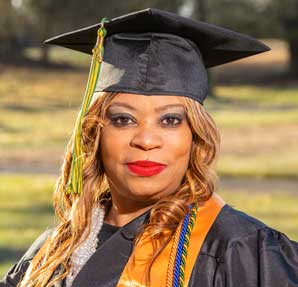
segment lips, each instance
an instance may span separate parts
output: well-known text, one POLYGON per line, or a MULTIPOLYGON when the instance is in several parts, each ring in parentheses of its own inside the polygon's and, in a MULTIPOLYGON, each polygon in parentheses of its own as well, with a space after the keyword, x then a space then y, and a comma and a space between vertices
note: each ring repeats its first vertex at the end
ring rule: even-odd
POLYGON ((158 174, 163 171, 166 167, 166 165, 161 163, 149 161, 134 161, 136 162, 131 162, 127 163, 129 170, 138 175, 143 176, 152 176, 158 174))

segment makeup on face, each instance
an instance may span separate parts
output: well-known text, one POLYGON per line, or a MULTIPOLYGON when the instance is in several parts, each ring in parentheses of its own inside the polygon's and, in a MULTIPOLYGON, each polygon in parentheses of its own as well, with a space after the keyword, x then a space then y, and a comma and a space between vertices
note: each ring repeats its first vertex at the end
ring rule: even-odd
POLYGON ((127 163, 128 169, 133 173, 140 176, 151 176, 159 174, 161 172, 165 169, 167 165, 162 163, 150 161, 148 160, 138 160, 136 161, 127 163))
MULTIPOLYGON (((124 127, 137 125, 139 121, 144 120, 145 116, 144 113, 139 111, 135 108, 125 103, 119 102, 114 102, 109 108, 107 112, 107 117, 112 125, 116 127, 124 127)), ((186 120, 186 113, 183 104, 170 104, 172 105, 167 105, 159 107, 155 109, 155 113, 157 117, 157 123, 164 127, 175 127, 181 125, 182 121, 186 120)))
MULTIPOLYGON (((157 124, 157 127, 168 129, 178 128, 186 119, 185 106, 179 103, 168 104, 156 107, 153 111, 151 109, 150 113, 144 113, 144 110, 140 111, 135 107, 125 102, 118 101, 111 104, 107 111, 107 118, 109 122, 108 124, 118 129, 124 129, 133 128, 141 125, 143 121, 150 121, 157 124)), ((161 160, 147 160, 141 158, 125 163, 127 169, 132 175, 144 177, 148 177, 157 175, 167 168, 167 164, 159 162, 161 160)))
POLYGON ((105 121, 100 138, 100 155, 113 198, 119 198, 119 203, 124 205, 142 202, 146 204, 176 191, 179 186, 188 167, 192 141, 192 132, 189 125, 184 100, 178 96, 150 96, 121 93, 113 98, 105 114, 105 121))

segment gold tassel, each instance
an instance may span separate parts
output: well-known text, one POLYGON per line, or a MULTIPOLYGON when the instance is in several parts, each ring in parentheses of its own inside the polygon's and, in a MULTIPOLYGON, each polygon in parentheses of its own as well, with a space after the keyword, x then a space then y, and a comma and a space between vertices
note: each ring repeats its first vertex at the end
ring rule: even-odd
POLYGON ((107 33, 104 24, 106 22, 106 18, 102 18, 101 25, 97 32, 97 41, 92 51, 92 58, 88 81, 84 97, 81 108, 76 121, 74 135, 74 139, 72 155, 72 161, 70 173, 67 184, 65 190, 66 194, 76 194, 80 195, 83 190, 83 168, 84 156, 82 148, 82 121, 88 110, 93 96, 96 85, 100 72, 101 64, 103 60, 104 46, 104 39, 107 33))

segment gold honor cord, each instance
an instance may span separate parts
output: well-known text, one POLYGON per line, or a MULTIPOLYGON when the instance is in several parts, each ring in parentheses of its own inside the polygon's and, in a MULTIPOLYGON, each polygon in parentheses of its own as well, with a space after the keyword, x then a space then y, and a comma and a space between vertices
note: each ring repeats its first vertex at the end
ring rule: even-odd
POLYGON ((78 115, 75 125, 74 138, 72 156, 72 160, 70 173, 67 184, 65 190, 66 194, 76 194, 80 195, 83 190, 83 166, 84 156, 82 148, 82 121, 88 110, 92 99, 98 78, 100 73, 101 65, 103 59, 104 49, 104 39, 107 33, 104 24, 106 22, 106 18, 101 19, 101 25, 97 32, 97 41, 92 51, 92 58, 88 81, 84 97, 81 108, 78 115))

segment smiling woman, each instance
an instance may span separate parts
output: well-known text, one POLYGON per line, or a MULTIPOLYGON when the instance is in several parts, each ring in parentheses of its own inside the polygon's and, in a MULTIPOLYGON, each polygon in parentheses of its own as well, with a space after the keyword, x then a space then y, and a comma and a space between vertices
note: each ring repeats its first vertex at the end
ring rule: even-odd
POLYGON ((266 51, 268 47, 255 39, 217 26, 195 21, 155 9, 146 9, 89 27, 53 38, 46 42, 93 54, 88 84, 74 132, 67 149, 61 175, 57 182, 54 198, 54 206, 59 224, 40 236, 17 264, 12 267, 0 283, 0 287, 23 286, 35 287, 66 286, 102 287, 149 286, 262 287, 298 286, 298 244, 277 231, 226 204, 216 193, 216 179, 215 166, 220 144, 220 136, 215 123, 202 106, 208 92, 207 68, 266 51))

